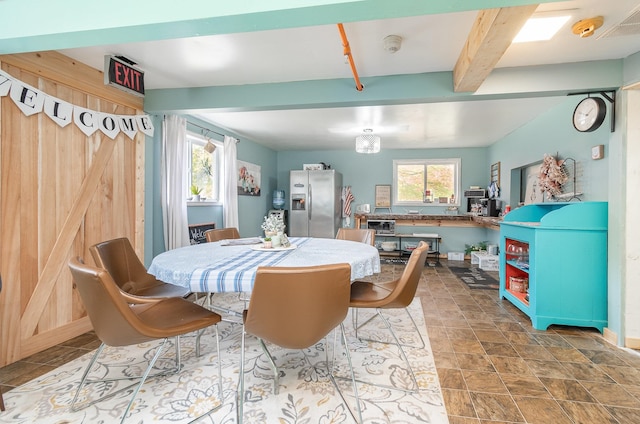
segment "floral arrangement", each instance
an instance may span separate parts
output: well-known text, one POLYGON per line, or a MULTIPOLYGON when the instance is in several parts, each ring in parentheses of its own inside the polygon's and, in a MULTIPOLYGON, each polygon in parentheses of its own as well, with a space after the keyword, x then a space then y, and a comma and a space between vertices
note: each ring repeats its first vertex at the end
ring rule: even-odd
POLYGON ((565 160, 558 160, 553 156, 545 154, 540 170, 539 177, 540 189, 544 194, 545 192, 548 200, 562 193, 562 185, 566 182, 568 178, 563 166, 565 160))
POLYGON ((279 232, 284 232, 285 228, 285 225, 282 219, 277 215, 269 215, 265 216, 263 222, 261 226, 262 230, 266 233, 272 233, 276 234, 279 232))

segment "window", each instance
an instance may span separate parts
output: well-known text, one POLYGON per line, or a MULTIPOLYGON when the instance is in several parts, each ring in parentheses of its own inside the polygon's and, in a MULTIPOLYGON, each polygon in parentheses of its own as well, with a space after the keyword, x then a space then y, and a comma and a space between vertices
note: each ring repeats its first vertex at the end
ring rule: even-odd
POLYGON ((459 204, 459 187, 460 159, 416 159, 412 160, 394 160, 393 165, 394 178, 393 195, 393 205, 420 206, 447 204, 459 204))
POLYGON ((209 202, 217 202, 221 201, 220 196, 222 184, 221 160, 223 147, 222 143, 211 140, 216 148, 211 154, 205 150, 205 146, 209 140, 199 135, 191 133, 187 133, 187 147, 188 151, 187 158, 188 162, 187 181, 187 192, 189 197, 192 196, 191 188, 195 186, 203 191, 200 192, 201 200, 209 202))

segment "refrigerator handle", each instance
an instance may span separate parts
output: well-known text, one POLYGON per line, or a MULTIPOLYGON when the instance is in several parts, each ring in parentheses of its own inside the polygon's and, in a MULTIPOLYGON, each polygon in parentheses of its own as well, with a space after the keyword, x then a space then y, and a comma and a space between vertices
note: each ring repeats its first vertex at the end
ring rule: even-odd
POLYGON ((312 188, 311 184, 309 184, 308 197, 308 219, 311 220, 312 214, 312 188))

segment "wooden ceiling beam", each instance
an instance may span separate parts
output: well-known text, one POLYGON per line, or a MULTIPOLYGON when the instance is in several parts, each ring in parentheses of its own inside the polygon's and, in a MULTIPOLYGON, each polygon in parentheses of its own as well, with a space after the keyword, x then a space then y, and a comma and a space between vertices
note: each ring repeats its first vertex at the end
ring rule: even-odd
POLYGON ((535 11, 538 4, 531 5, 480 10, 454 68, 453 72, 454 92, 475 92, 489 75, 522 27, 535 11))

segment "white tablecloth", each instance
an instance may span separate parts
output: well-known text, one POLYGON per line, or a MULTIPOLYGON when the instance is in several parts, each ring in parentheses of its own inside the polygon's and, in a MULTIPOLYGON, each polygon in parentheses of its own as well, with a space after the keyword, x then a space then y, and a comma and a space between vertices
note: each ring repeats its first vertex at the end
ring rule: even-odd
POLYGON ((251 291, 258 266, 308 266, 341 263, 347 262, 351 265, 351 281, 381 272, 378 250, 374 247, 363 243, 343 240, 316 238, 293 238, 289 239, 296 249, 283 251, 255 251, 250 245, 236 246, 221 246, 220 242, 197 244, 165 252, 154 258, 148 272, 160 280, 169 283, 189 288, 196 292, 232 292, 251 291))

